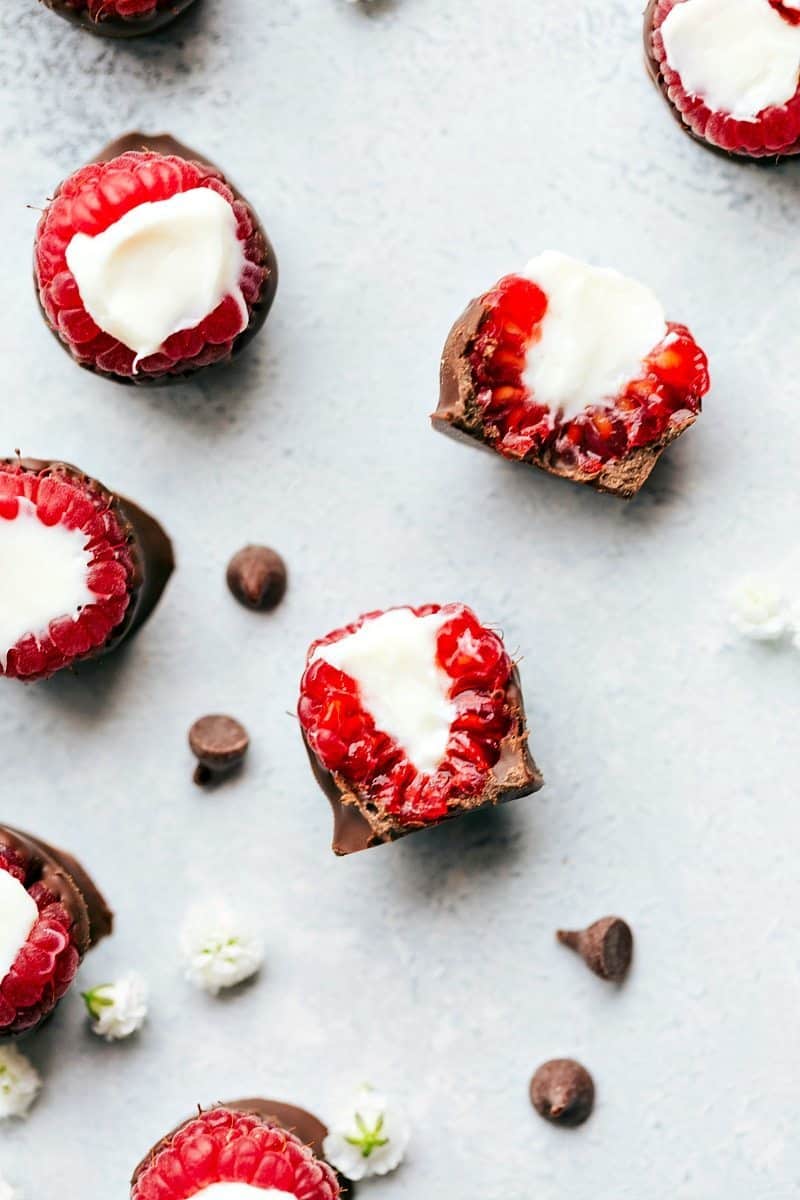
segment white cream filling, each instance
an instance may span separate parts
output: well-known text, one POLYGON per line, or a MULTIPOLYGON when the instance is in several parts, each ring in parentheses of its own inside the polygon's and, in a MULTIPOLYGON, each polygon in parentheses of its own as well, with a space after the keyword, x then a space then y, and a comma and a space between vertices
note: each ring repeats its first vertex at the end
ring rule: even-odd
POLYGON ((87 582, 91 553, 86 550, 87 535, 79 529, 68 529, 62 524, 47 526, 39 520, 33 501, 20 497, 18 515, 12 520, 0 519, 0 662, 5 669, 8 651, 23 637, 30 634, 40 636, 47 632, 50 622, 59 617, 77 617, 81 608, 96 599, 87 582))
POLYGON ((15 877, 5 870, 0 870, 0 983, 7 976, 19 953, 25 945, 38 916, 38 907, 23 885, 15 877))
POLYGON ((239 284, 245 261, 243 245, 237 236, 237 220, 231 204, 212 189, 202 187, 179 193, 166 200, 138 205, 97 236, 75 233, 66 250, 66 262, 76 281, 83 304, 97 326, 135 352, 137 361, 158 351, 172 334, 194 327, 215 310, 225 297, 232 294, 240 309, 243 329, 249 321, 246 304, 239 284))
MULTIPOLYGON (((660 28, 668 64, 680 77, 683 88, 688 94, 701 98, 710 110, 729 114, 739 120, 752 121, 767 107, 784 105, 796 94, 800 77, 800 26, 793 26, 765 0, 687 0, 674 6, 660 28)), ((800 4, 787 3, 787 7, 799 9, 800 4)))
POLYGON ((266 1197, 288 1197, 292 1200, 296 1200, 295 1194, 272 1188, 265 1189, 255 1186, 238 1182, 222 1182, 209 1185, 193 1195, 193 1200, 202 1196, 206 1200, 262 1200, 266 1197))
POLYGON ((364 623, 357 632, 318 649, 315 655, 350 676, 357 683, 362 704, 374 719, 376 728, 394 739, 419 771, 429 773, 436 770, 444 757, 456 708, 448 697, 452 681, 438 664, 436 656, 438 633, 450 616, 442 612, 419 617, 406 607, 389 611, 364 623))
POLYGON ((575 419, 588 405, 611 404, 625 384, 638 376, 643 360, 666 335, 666 318, 659 300, 649 288, 613 270, 600 269, 551 250, 530 261, 522 274, 537 284, 547 297, 547 309, 540 327, 540 337, 529 346, 522 380, 536 402, 561 413, 564 420, 575 419))

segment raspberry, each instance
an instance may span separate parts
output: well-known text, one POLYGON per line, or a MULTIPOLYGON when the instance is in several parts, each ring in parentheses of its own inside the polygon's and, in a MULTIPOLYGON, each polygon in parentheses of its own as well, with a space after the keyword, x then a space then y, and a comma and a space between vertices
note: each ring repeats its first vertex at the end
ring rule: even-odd
POLYGON ((299 1200, 338 1200, 340 1189, 333 1170, 325 1163, 316 1159, 311 1150, 292 1134, 254 1114, 218 1106, 189 1120, 158 1144, 136 1171, 132 1183, 131 1200, 186 1200, 216 1183, 236 1182, 267 1190, 285 1191, 299 1200))
POLYGON ((174 0, 65 0, 66 7, 79 11, 86 11, 92 19, 98 21, 112 17, 127 19, 143 18, 151 16, 157 11, 166 9, 172 4, 174 0))
MULTIPOLYGON (((137 566, 130 544, 132 535, 112 507, 113 498, 96 482, 65 466, 30 469, 23 462, 0 463, 0 550, 4 532, 11 522, 37 520, 43 528, 79 531, 85 535, 84 550, 87 556, 85 586, 94 599, 75 613, 53 612, 44 628, 31 628, 12 645, 0 646, 0 674, 29 681, 47 677, 78 660, 90 657, 106 644, 126 620, 133 588, 138 587, 137 566)), ((5 612, 0 605, 0 620, 5 612)))
POLYGON ((95 33, 111 37, 130 37, 153 32, 167 25, 192 4, 195 0, 42 0, 46 6, 72 22, 95 33))
POLYGON ((50 327, 80 366, 129 382, 146 383, 186 374, 230 358, 264 320, 276 279, 267 241, 249 205, 234 193, 220 172, 210 166, 172 153, 128 150, 107 161, 85 165, 63 183, 38 224, 35 249, 35 276, 42 310, 50 327), (239 283, 250 322, 242 329, 242 313, 233 297, 228 296, 196 326, 170 335, 158 351, 137 362, 135 352, 97 326, 83 304, 77 283, 67 264, 67 248, 76 232, 94 238, 141 204, 162 201, 195 188, 210 188, 230 203, 236 218, 238 239, 242 243, 245 263, 239 283))
MULTIPOLYGON (((0 1037, 14 1036, 34 1028, 47 1018, 72 984, 83 954, 89 947, 90 920, 85 899, 66 870, 68 860, 54 857, 58 852, 12 831, 0 831, 0 871, 7 872, 23 885, 35 904, 38 914, 24 944, 19 951, 9 971, 0 982, 0 1037)), ((87 880, 87 890, 94 886, 87 880)))
POLYGON ((547 298, 535 283, 512 274, 480 299, 486 313, 469 352, 475 398, 486 429, 486 442, 510 459, 525 459, 548 454, 586 474, 598 473, 604 465, 663 437, 674 417, 699 412, 701 396, 708 390, 707 362, 686 327, 670 323, 664 339, 644 361, 641 375, 624 386, 612 405, 591 406, 573 420, 565 421, 531 395, 522 380, 529 348, 534 354, 538 328, 547 310, 547 298))
POLYGON ((391 825, 392 836, 443 820, 461 809, 496 801, 501 790, 492 773, 509 738, 518 737, 524 746, 525 734, 513 665, 498 635, 482 625, 471 610, 460 603, 388 610, 391 614, 408 613, 419 619, 440 615, 435 642, 435 667, 442 677, 451 716, 449 730, 445 729, 444 752, 431 770, 414 764, 406 747, 380 727, 366 705, 359 682, 319 654, 388 614, 375 611, 315 642, 309 650, 308 665, 302 679, 298 713, 308 748, 345 796, 344 802, 356 804, 368 820, 391 825))
MULTIPOLYGON (((800 86, 787 104, 767 107, 758 114, 756 120, 744 120, 709 108, 699 96, 689 94, 684 88, 679 74, 668 63, 661 27, 674 7, 686 0, 651 0, 645 16, 645 47, 652 74, 677 117, 697 139, 716 148, 737 156, 749 158, 781 157, 800 154, 800 86)), ((780 0, 767 1, 790 25, 800 25, 800 10, 789 8, 780 0)))

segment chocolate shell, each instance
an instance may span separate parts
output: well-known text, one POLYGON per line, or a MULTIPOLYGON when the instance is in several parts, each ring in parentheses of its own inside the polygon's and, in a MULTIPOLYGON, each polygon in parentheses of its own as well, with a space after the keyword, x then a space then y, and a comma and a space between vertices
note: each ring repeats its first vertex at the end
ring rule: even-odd
MULTIPOLYGON (((108 144, 85 164, 108 162, 122 154, 134 151, 149 151, 166 156, 175 156, 197 163, 222 176, 237 200, 246 204, 263 244, 264 265, 267 273, 260 298, 253 307, 248 326, 238 335, 228 358, 194 370, 152 378, 144 376, 125 377, 98 371, 91 364, 77 363, 82 368, 113 382, 135 387, 152 387, 165 386, 192 378, 201 373, 225 366, 238 357, 264 325, 276 294, 278 281, 278 265, 275 252, 254 208, 224 173, 206 157, 167 134, 146 134, 139 132, 133 132, 121 136, 108 144)), ((40 300, 36 274, 34 270, 34 289, 42 317, 61 348, 68 354, 72 363, 76 361, 49 321, 40 300)))
POLYGON ((321 764, 303 734, 304 743, 315 778, 330 802, 334 818, 332 849, 337 856, 343 856, 390 842, 422 829, 430 828, 465 814, 518 799, 538 791, 545 783, 528 748, 528 733, 518 673, 516 667, 507 688, 508 705, 512 715, 511 729, 501 743, 500 757, 492 769, 484 789, 480 794, 463 800, 441 820, 414 824, 400 822, 393 814, 381 814, 372 802, 337 773, 330 772, 321 764))
POLYGON ((81 864, 71 855, 31 835, 8 826, 0 826, 0 843, 16 851, 27 862, 29 874, 34 876, 35 881, 41 881, 52 895, 64 906, 72 921, 72 929, 75 945, 81 958, 95 945, 113 931, 113 915, 102 894, 81 864))
MULTIPOLYGON (((475 396, 472 370, 469 359, 475 339, 489 310, 480 299, 473 300, 450 331, 441 360, 439 405, 431 417, 433 428, 458 440, 470 442, 496 453, 487 439, 482 415, 475 396)), ((649 445, 638 448, 619 459, 608 463, 597 473, 584 472, 577 466, 566 463, 549 452, 519 460, 557 477, 588 485, 596 490, 627 499, 633 497, 643 486, 664 450, 696 421, 696 414, 687 412, 680 421, 673 421, 660 439, 649 445)))
POLYGON ((194 0, 175 0, 149 17, 124 19, 112 16, 95 19, 85 10, 77 11, 62 0, 41 0, 45 7, 77 26, 99 36, 117 39, 128 39, 156 32, 171 23, 194 3, 194 0))
POLYGON ((115 493, 71 464, 56 460, 42 460, 31 458, 5 458, 0 461, 0 466, 18 465, 31 472, 62 476, 89 482, 101 492, 126 533, 135 564, 135 573, 129 606, 121 623, 116 627, 108 641, 78 661, 84 662, 101 658, 118 647, 121 642, 140 628, 153 612, 174 569, 174 556, 171 541, 162 527, 155 519, 133 502, 115 493))

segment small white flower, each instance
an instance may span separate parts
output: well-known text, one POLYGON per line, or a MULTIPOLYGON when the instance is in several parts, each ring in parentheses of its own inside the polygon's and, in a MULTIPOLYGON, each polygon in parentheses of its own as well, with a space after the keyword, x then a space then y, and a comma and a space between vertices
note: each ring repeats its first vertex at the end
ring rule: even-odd
POLYGON ((138 973, 130 972, 113 983, 99 986, 82 994, 92 1021, 93 1032, 109 1041, 124 1039, 141 1029, 146 1019, 148 1010, 148 989, 144 980, 138 973))
POLYGON ((27 1058, 13 1044, 0 1048, 0 1119, 26 1116, 41 1089, 41 1079, 37 1071, 27 1058))
POLYGON ((357 1093, 352 1104, 340 1114, 323 1143, 325 1158, 346 1177, 355 1181, 374 1175, 384 1175, 395 1169, 403 1159, 410 1136, 409 1126, 404 1113, 388 1108, 386 1098, 368 1086, 363 1086, 357 1093))
POLYGON ((222 903, 195 908, 189 912, 182 931, 181 946, 186 977, 193 984, 213 994, 236 985, 254 975, 261 968, 264 958, 264 948, 262 938, 245 917, 222 903))
POLYGON ((731 621, 739 633, 748 638, 759 641, 776 641, 782 638, 791 630, 792 624, 791 614, 780 589, 774 581, 763 577, 750 576, 742 580, 731 592, 731 621))
POLYGON ((20 1200, 20 1192, 9 1184, 4 1178, 0 1177, 0 1200, 20 1200))

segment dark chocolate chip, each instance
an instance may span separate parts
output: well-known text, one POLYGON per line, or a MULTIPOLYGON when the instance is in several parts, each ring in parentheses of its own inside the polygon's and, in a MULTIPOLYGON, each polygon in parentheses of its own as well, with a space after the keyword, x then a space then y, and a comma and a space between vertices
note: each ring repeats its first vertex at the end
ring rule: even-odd
POLYGON ((271 548, 258 545, 248 545, 235 554, 228 565, 226 577, 229 589, 236 599, 246 607, 256 610, 269 610, 275 608, 283 598, 287 585, 287 569, 281 556, 271 548))
POLYGON ((553 1123, 570 1128, 576 1127, 584 1123, 593 1112, 595 1091, 592 1077, 582 1065, 572 1059, 556 1059, 547 1062, 538 1068, 531 1081, 530 1096, 532 1105, 543 1118, 553 1123))
POLYGON ((249 744, 249 735, 242 724, 230 716, 213 714, 202 717, 193 724, 189 732, 189 745, 198 762, 193 781, 200 785, 210 782, 214 777, 226 774, 243 763, 249 744))
POLYGON ((595 922, 583 931, 557 931, 557 939, 580 954, 589 968, 602 979, 614 982, 622 982, 631 964, 633 952, 633 935, 630 926, 619 917, 605 917, 595 922))

